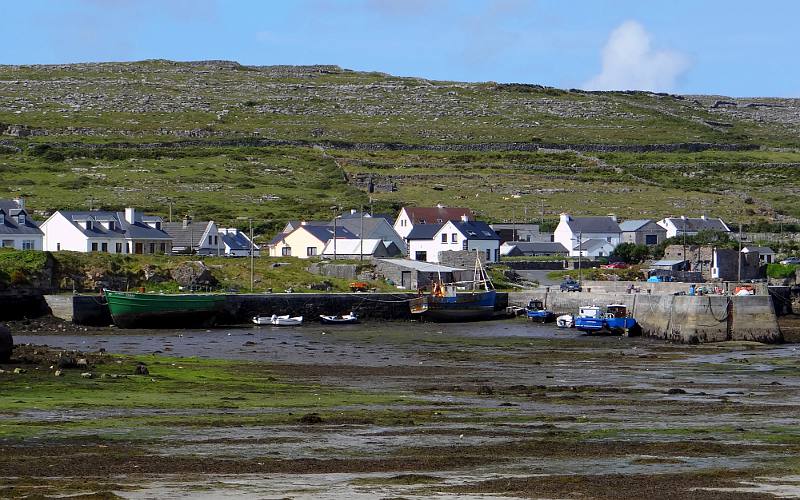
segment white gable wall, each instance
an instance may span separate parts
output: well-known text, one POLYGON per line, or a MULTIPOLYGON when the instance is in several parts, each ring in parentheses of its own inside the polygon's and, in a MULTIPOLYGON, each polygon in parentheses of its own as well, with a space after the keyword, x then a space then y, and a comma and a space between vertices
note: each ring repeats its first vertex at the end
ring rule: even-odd
POLYGON ((405 240, 405 239, 413 228, 412 222, 405 209, 406 208, 402 208, 397 218, 393 227, 400 237, 405 240))

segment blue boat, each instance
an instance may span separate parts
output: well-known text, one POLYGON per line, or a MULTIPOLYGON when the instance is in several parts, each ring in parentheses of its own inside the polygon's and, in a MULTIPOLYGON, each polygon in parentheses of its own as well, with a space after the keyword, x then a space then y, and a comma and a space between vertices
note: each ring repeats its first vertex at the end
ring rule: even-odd
POLYGON ((457 321, 470 321, 491 319, 494 315, 496 296, 496 292, 490 279, 476 254, 476 265, 472 281, 445 284, 440 280, 433 283, 429 294, 412 299, 409 304, 411 313, 419 316, 425 320, 438 322, 457 321))
POLYGON ((542 301, 537 299, 529 300, 528 306, 526 308, 527 320, 544 323, 555 320, 555 314, 545 308, 542 301))
POLYGON ((628 334, 637 327, 637 323, 635 319, 628 314, 627 306, 623 304, 611 304, 606 307, 605 321, 607 330, 611 333, 618 334, 628 334))
POLYGON ((581 331, 593 333, 602 331, 605 327, 605 320, 604 315, 600 307, 594 306, 583 306, 579 308, 579 314, 575 317, 574 322, 575 328, 581 331))

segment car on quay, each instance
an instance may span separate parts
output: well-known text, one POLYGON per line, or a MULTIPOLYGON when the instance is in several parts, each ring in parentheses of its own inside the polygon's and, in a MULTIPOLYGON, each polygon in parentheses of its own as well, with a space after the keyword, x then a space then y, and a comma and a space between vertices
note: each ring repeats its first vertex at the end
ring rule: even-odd
POLYGON ((780 264, 787 265, 800 265, 800 257, 790 257, 788 258, 780 261, 780 264))
POLYGON ((581 283, 572 279, 565 279, 560 286, 560 291, 565 292, 574 292, 572 291, 578 292, 582 291, 581 283))

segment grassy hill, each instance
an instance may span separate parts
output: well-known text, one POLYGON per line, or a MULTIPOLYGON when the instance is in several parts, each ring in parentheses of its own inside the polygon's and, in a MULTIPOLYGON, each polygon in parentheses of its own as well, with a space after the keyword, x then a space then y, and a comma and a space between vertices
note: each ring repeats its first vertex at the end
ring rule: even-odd
POLYGON ((584 92, 516 84, 442 82, 344 70, 334 66, 248 67, 225 61, 185 63, 146 61, 142 62, 36 66, 0 66, 0 198, 23 195, 40 217, 58 208, 119 208, 130 204, 167 217, 171 204, 174 218, 186 213, 242 227, 246 223, 236 217, 253 216, 260 233, 272 233, 288 218, 329 218, 333 211, 374 204, 376 210, 391 211, 403 203, 467 205, 489 220, 553 219, 560 211, 640 217, 706 213, 744 221, 797 221, 800 209, 794 201, 800 189, 800 112, 800 99, 736 99, 714 96, 679 96, 641 92, 584 92), (379 185, 396 186, 396 191, 365 192, 369 176, 379 185))

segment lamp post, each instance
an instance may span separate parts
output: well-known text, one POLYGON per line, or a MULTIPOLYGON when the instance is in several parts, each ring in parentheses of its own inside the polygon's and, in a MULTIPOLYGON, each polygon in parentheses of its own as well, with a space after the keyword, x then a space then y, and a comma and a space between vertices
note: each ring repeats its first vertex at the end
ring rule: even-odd
POLYGON ((250 292, 253 293, 254 289, 254 245, 253 232, 252 217, 242 217, 244 216, 235 218, 238 220, 248 220, 249 228, 250 248, 249 252, 250 256, 250 292))

